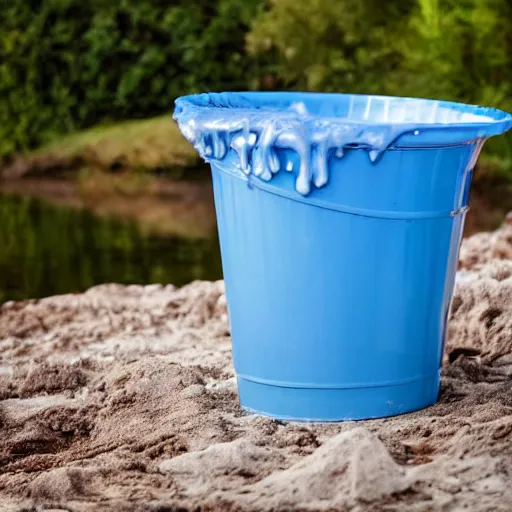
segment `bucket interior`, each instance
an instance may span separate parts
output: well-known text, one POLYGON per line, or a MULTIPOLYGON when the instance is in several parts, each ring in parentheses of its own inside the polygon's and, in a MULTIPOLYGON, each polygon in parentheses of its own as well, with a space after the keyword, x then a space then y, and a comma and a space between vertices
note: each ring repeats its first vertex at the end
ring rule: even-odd
POLYGON ((511 116, 505 112, 491 108, 446 101, 424 99, 350 94, 335 94, 288 92, 265 93, 259 92, 211 93, 187 96, 178 100, 176 116, 188 107, 193 109, 222 110, 230 112, 235 116, 266 113, 274 115, 278 113, 294 113, 300 116, 322 118, 334 121, 334 119, 367 124, 372 123, 401 124, 406 123, 431 124, 483 124, 510 121, 511 116))

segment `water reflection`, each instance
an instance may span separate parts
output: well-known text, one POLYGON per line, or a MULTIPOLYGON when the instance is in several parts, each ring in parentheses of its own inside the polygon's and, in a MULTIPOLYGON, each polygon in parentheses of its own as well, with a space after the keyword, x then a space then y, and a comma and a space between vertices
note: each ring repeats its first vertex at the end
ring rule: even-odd
POLYGON ((40 297, 62 293, 82 291, 96 284, 109 282, 126 283, 157 283, 182 285, 196 279, 219 279, 222 275, 220 257, 217 238, 205 239, 192 239, 156 236, 143 233, 135 222, 123 222, 118 220, 99 218, 87 211, 53 206, 35 199, 23 197, 0 196, 0 301, 40 297))

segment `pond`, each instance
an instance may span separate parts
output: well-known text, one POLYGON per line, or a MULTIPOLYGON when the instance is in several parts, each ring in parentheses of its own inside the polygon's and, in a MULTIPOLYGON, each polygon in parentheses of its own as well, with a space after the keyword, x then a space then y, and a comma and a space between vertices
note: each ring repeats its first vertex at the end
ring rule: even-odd
POLYGON ((34 198, 0 195, 0 301, 42 297, 57 294, 83 291, 96 284, 112 282, 130 284, 170 283, 180 286, 197 279, 216 280, 222 277, 221 262, 217 237, 191 239, 182 237, 146 234, 135 221, 122 221, 117 219, 98 217, 89 211, 61 206, 55 206, 34 198))

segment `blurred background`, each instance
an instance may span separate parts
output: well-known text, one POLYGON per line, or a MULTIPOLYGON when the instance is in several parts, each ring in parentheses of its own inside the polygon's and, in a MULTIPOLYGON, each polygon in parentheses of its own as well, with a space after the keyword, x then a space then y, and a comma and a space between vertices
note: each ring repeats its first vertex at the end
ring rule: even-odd
MULTIPOLYGON (((184 284, 195 279, 216 279, 222 276, 209 174, 171 120, 173 100, 182 94, 227 90, 300 90, 386 94, 454 100, 512 110, 512 2, 505 0, 1 0, 0 5, 0 302, 82 290, 101 282, 184 284)), ((512 139, 509 135, 488 141, 477 169, 466 233, 496 228, 512 205, 512 139)))

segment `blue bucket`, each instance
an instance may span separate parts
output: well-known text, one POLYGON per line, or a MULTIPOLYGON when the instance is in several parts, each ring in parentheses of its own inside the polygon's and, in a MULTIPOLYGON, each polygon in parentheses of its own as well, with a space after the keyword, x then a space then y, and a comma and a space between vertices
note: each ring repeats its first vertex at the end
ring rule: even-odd
POLYGON ((245 409, 282 419, 330 421, 384 417, 417 410, 437 401, 443 347, 473 169, 485 139, 512 128, 512 116, 494 109, 433 100, 358 95, 256 92, 205 94, 182 97, 176 101, 175 117, 181 130, 211 167, 240 401, 245 409))

